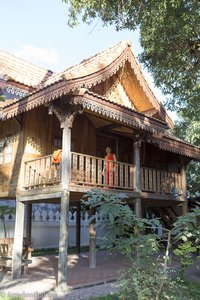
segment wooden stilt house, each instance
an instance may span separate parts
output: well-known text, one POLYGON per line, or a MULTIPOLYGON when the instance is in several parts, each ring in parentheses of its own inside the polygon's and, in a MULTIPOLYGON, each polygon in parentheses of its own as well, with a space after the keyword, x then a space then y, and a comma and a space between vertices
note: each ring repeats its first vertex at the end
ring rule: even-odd
MULTIPOLYGON (((184 214, 187 210, 186 167, 191 160, 200 160, 200 149, 172 135, 173 124, 164 107, 156 98, 152 92, 141 71, 140 66, 132 52, 130 42, 124 41, 60 73, 54 73, 34 65, 0 50, 0 94, 5 96, 5 101, 0 101, 0 198, 5 199, 16 198, 16 217, 12 272, 12 278, 17 280, 21 275, 21 262, 25 206, 28 218, 26 232, 26 237, 31 237, 31 205, 36 202, 44 202, 60 203, 61 215, 60 226, 58 278, 58 285, 61 290, 66 290, 67 274, 66 266, 68 231, 68 215, 69 205, 77 206, 77 246, 80 250, 80 199, 85 192, 93 188, 106 190, 118 193, 122 191, 129 195, 129 204, 135 207, 135 214, 140 217, 149 209, 156 215, 161 215, 164 225, 179 211, 184 214), (116 156, 115 171, 103 176, 102 172, 108 162, 104 159, 106 147, 110 147, 116 156), (60 164, 53 163, 52 152, 62 148, 62 158, 60 164)), ((95 263, 94 250, 90 249, 90 265, 94 267, 95 263)), ((90 238, 94 237, 94 228, 90 225, 90 238)), ((95 244, 90 242, 91 249, 95 244)))

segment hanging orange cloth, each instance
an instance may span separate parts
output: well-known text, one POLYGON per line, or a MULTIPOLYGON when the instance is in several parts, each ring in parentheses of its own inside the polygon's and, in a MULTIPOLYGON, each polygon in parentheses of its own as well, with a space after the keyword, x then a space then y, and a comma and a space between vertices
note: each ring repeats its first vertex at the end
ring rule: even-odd
POLYGON ((55 164, 60 164, 61 163, 62 153, 62 149, 57 149, 59 150, 55 150, 53 153, 52 158, 52 162, 55 164))

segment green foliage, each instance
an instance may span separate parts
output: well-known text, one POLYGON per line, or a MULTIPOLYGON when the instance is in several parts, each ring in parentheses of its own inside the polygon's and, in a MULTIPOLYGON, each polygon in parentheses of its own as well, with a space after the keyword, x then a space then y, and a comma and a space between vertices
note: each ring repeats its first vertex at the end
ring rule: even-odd
MULTIPOLYGON (((129 260, 130 266, 122 271, 118 284, 120 288, 119 299, 133 300, 188 300, 192 299, 196 300, 200 298, 200 289, 199 285, 189 283, 178 277, 173 280, 167 270, 166 265, 168 261, 167 257, 170 246, 170 231, 167 231, 165 242, 167 241, 167 248, 164 256, 163 249, 159 236, 149 229, 149 234, 144 234, 146 228, 150 229, 153 226, 159 226, 159 220, 149 220, 137 218, 126 203, 127 197, 125 194, 114 194, 110 192, 93 191, 89 192, 84 196, 83 205, 88 209, 95 209, 103 220, 100 226, 106 227, 106 237, 104 241, 106 246, 111 249, 124 254, 129 260)), ((196 208, 190 213, 179 218, 174 226, 173 233, 174 238, 177 243, 177 247, 175 254, 181 257, 181 272, 183 272, 185 267, 192 262, 192 255, 198 249, 200 233, 199 230, 200 226, 198 221, 200 213, 200 208, 196 208)), ((92 215, 91 220, 95 219, 97 215, 92 215)), ((100 298, 101 299, 110 299, 105 297, 100 298)))
MULTIPOLYGON (((151 229, 149 234, 142 234, 148 226, 148 229, 159 225, 159 220, 149 220, 136 217, 130 207, 126 204, 127 196, 123 194, 115 194, 111 192, 94 191, 89 192, 84 196, 87 200, 82 202, 89 209, 95 209, 103 220, 103 224, 99 225, 106 229, 104 244, 106 247, 124 254, 129 260, 131 267, 125 270, 122 274, 119 282, 122 292, 122 299, 154 299, 151 297, 156 297, 163 293, 163 288, 164 284, 167 279, 165 269, 160 265, 164 260, 162 254, 160 257, 158 254, 160 250, 160 238, 151 229)), ((93 215, 90 220, 96 219, 96 215, 93 215)))
POLYGON ((200 224, 199 220, 200 216, 200 207, 198 206, 195 208, 191 210, 193 211, 184 215, 180 216, 174 224, 173 232, 174 238, 176 242, 186 242, 191 241, 196 245, 200 245, 200 224))
POLYGON ((178 245, 177 249, 174 250, 175 255, 180 257, 180 262, 181 266, 180 271, 180 276, 183 277, 184 272, 187 266, 188 266, 193 263, 193 253, 196 253, 197 251, 197 247, 193 246, 192 242, 185 242, 179 245, 178 245))
POLYGON ((113 295, 109 295, 98 297, 93 298, 93 297, 88 300, 119 300, 120 299, 118 295, 116 294, 111 294, 113 295))
POLYGON ((133 0, 125 1, 118 0, 114 1, 102 0, 63 0, 69 4, 68 24, 71 26, 79 25, 80 19, 84 22, 89 24, 95 19, 100 19, 105 26, 113 24, 117 30, 124 29, 134 30, 140 28, 140 41, 143 48, 143 52, 140 57, 141 60, 151 72, 153 74, 156 85, 166 93, 172 94, 174 98, 170 99, 169 106, 173 109, 178 106, 182 108, 187 107, 187 103, 198 104, 200 88, 198 81, 200 68, 199 34, 200 30, 200 5, 198 0, 188 0, 182 1, 178 0, 142 1, 133 0))
POLYGON ((8 206, 10 205, 4 205, 0 206, 0 218, 3 220, 4 219, 6 215, 14 214, 15 212, 15 208, 13 207, 8 206))
MULTIPOLYGON (((89 208, 95 210, 103 221, 100 225, 102 228, 106 228, 106 232, 103 241, 104 247, 109 248, 120 248, 121 251, 126 248, 127 250, 130 249, 131 245, 134 245, 134 238, 138 236, 138 231, 143 230, 147 226, 152 226, 150 225, 158 226, 159 222, 157 219, 153 220, 149 220, 140 218, 136 218, 133 212, 130 208, 126 203, 128 196, 122 192, 118 194, 110 192, 103 192, 99 190, 92 190, 83 195, 83 203, 84 207, 89 208)), ((90 221, 96 219, 95 213, 90 219, 90 221)))
POLYGON ((0 94, 0 102, 4 102, 5 100, 5 96, 0 94))
MULTIPOLYGON (((186 109, 187 110, 182 110, 182 120, 178 121, 175 127, 175 135, 176 135, 190 143, 194 144, 195 145, 200 146, 200 122, 199 118, 200 112, 200 106, 196 105, 193 110, 191 106, 186 109)), ((197 162, 193 161, 189 163, 187 170, 187 187, 189 194, 189 196, 198 196, 200 193, 200 162, 197 162)))
POLYGON ((6 237, 6 230, 5 221, 5 217, 6 215, 15 214, 15 207, 11 207, 8 205, 3 205, 1 206, 0 207, 0 218, 3 222, 4 228, 4 237, 6 237))
POLYGON ((180 276, 183 277, 184 272, 187 266, 193 263, 193 254, 197 252, 200 248, 200 218, 199 220, 200 212, 200 207, 196 207, 191 213, 187 213, 186 215, 180 216, 174 224, 173 233, 176 244, 177 245, 175 250, 174 251, 175 255, 179 256, 181 265, 180 272, 180 276))

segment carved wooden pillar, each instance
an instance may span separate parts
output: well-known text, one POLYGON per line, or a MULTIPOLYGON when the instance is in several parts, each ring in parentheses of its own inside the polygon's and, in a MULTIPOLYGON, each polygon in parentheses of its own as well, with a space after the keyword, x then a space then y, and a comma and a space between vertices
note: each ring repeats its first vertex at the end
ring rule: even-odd
POLYGON ((69 117, 66 117, 64 121, 61 124, 61 128, 63 128, 62 143, 62 152, 61 171, 61 180, 63 189, 68 189, 70 180, 71 164, 71 132, 72 122, 70 122, 69 117))
POLYGON ((78 203, 76 209, 76 247, 77 253, 80 253, 81 243, 81 207, 80 203, 78 203))
POLYGON ((60 226, 59 249, 58 275, 58 280, 57 287, 58 285, 58 290, 63 291, 67 291, 67 260, 68 238, 68 225, 69 205, 69 201, 70 195, 69 190, 69 186, 71 174, 71 130, 73 121, 76 115, 81 112, 78 107, 73 107, 69 103, 65 105, 64 110, 62 112, 60 108, 53 105, 48 106, 55 114, 59 120, 63 130, 62 141, 62 150, 61 173, 61 181, 63 192, 63 196, 61 197, 60 226))
POLYGON ((25 204, 20 201, 20 197, 16 197, 16 214, 15 223, 14 242, 12 260, 12 274, 11 276, 12 280, 18 279, 21 278, 22 266, 22 261, 23 241, 23 236, 24 224, 24 220, 25 204))
POLYGON ((68 225, 69 205, 69 191, 65 190, 61 199, 60 218, 60 226, 59 247, 59 251, 58 272, 58 280, 57 284, 59 292, 60 291, 66 291, 67 289, 67 254, 68 244, 68 225))
MULTIPOLYGON (((134 181, 134 187, 136 192, 140 193, 141 189, 140 176, 140 151, 141 141, 135 141, 135 139, 133 143, 134 157, 134 164, 135 168, 134 181)), ((134 211, 135 209, 135 215, 138 217, 142 217, 142 209, 141 198, 139 197, 138 196, 135 200, 134 211)))
MULTIPOLYGON (((30 203, 26 204, 26 214, 27 218, 26 227, 26 241, 25 245, 27 248, 31 246, 31 242, 32 228, 32 205, 31 203, 29 204, 30 203)), ((29 254, 28 249, 26 249, 27 255, 29 254)), ((28 260, 29 259, 32 258, 27 256, 28 260)))
POLYGON ((57 287, 58 285, 58 290, 63 291, 67 291, 67 265, 68 243, 68 226, 69 204, 69 200, 70 196, 69 191, 70 176, 71 168, 71 129, 72 125, 71 116, 67 115, 62 118, 61 128, 63 128, 62 145, 62 150, 61 173, 61 180, 63 191, 63 195, 61 198, 60 221, 59 251, 58 272, 58 280, 57 287))
POLYGON ((182 158, 181 167, 181 183, 182 191, 182 195, 181 197, 183 202, 182 205, 182 213, 183 215, 187 213, 188 212, 188 208, 187 191, 187 183, 186 168, 186 164, 184 160, 182 158))
MULTIPOLYGON (((89 223, 89 267, 91 268, 95 268, 96 266, 96 235, 95 220, 94 220, 89 223)), ((94 215, 95 213, 95 211, 94 210, 90 210, 89 213, 90 215, 94 215)))

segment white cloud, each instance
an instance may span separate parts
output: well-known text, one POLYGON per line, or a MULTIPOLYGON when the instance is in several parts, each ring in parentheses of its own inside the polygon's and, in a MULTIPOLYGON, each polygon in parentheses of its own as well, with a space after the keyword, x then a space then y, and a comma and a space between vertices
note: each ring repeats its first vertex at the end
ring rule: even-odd
POLYGON ((16 51, 15 52, 16 55, 21 57, 31 62, 42 66, 49 69, 56 67, 56 66, 60 60, 60 56, 58 51, 56 49, 52 48, 42 48, 33 46, 33 45, 28 44, 26 45, 22 45, 20 50, 16 51))

